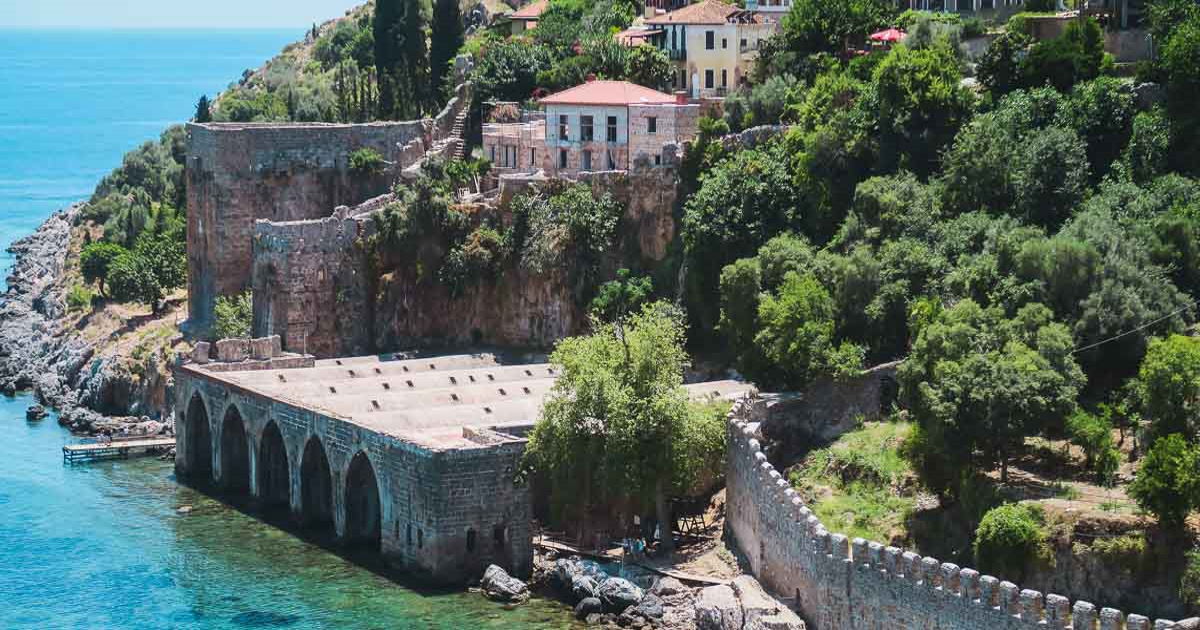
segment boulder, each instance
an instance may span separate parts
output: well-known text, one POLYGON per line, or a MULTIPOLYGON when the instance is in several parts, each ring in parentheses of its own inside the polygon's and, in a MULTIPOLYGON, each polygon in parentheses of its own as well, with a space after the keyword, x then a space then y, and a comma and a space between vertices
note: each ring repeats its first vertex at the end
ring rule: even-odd
POLYGON ((644 597, 643 590, 631 582, 623 578, 611 577, 601 582, 598 591, 598 595, 607 611, 618 613, 622 612, 628 607, 637 605, 644 597))
POLYGON ((194 346, 191 359, 195 364, 207 364, 210 360, 210 354, 211 350, 210 343, 205 341, 200 341, 194 346))
POLYGON ((597 597, 588 597, 583 599, 575 606, 574 613, 576 618, 582 620, 587 619, 590 615, 603 613, 603 604, 597 597))
POLYGON ((657 596, 651 594, 646 596, 636 605, 627 610, 626 613, 649 620, 654 620, 661 619, 664 614, 663 600, 657 596))
POLYGON ((589 576, 580 574, 576 574, 573 578, 571 589, 572 594, 576 600, 581 600, 591 598, 598 598, 599 583, 593 578, 589 576))
POLYGON ((499 602, 524 602, 529 596, 528 587, 524 582, 507 574, 502 568, 496 565, 489 565, 486 570, 481 581, 481 587, 488 598, 499 602))
POLYGON ((1178 621, 1172 628, 1175 630, 1200 630, 1200 617, 1194 617, 1178 621))
POLYGON ((650 593, 659 597, 669 597, 688 591, 687 587, 682 584, 679 580, 671 577, 663 577, 655 582, 650 591, 650 593))
POLYGON ((42 405, 35 404, 28 407, 26 413, 26 417, 28 421, 36 421, 44 419, 49 414, 42 405))
POLYGON ((741 607, 744 630, 803 630, 805 626, 802 620, 789 609, 767 593, 756 579, 748 575, 741 575, 734 579, 731 585, 741 607))
POLYGON ((700 590, 695 607, 695 621, 697 630, 741 630, 743 626, 743 616, 740 604, 733 589, 724 585, 717 585, 704 588, 700 590))

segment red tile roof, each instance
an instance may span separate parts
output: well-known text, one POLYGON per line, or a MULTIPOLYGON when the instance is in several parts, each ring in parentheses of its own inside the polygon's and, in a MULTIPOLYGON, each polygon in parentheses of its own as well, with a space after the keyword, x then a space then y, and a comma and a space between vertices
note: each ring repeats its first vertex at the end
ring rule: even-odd
POLYGON ((704 0, 700 2, 689 5, 677 10, 645 20, 647 25, 686 24, 723 24, 737 20, 731 19, 745 11, 739 7, 716 0, 704 0))
POLYGON ((517 10, 510 15, 510 19, 519 20, 536 20, 545 11, 548 6, 548 0, 535 0, 535 1, 517 10))
POLYGON ((660 29, 647 29, 631 28, 620 32, 614 36, 618 42, 628 46, 635 46, 645 42, 652 35, 663 33, 664 31, 660 29))
POLYGON ((625 81, 609 81, 597 80, 585 83, 551 95, 540 100, 542 104, 598 105, 615 106, 637 104, 671 104, 676 102, 675 97, 658 91, 625 81))

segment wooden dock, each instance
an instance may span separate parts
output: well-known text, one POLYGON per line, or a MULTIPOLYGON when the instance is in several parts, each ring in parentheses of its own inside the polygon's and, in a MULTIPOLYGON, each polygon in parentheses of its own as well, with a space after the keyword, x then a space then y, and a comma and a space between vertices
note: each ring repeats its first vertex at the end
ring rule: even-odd
POLYGON ((63 446, 64 463, 73 463, 118 459, 127 459, 131 457, 156 454, 175 446, 176 440, 172 437, 139 436, 139 437, 104 439, 92 438, 78 444, 68 445, 63 446))

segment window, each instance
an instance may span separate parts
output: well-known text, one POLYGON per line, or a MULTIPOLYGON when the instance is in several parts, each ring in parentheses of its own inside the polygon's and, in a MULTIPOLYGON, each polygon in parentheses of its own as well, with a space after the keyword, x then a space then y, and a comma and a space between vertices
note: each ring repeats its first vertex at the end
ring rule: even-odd
POLYGON ((418 548, 423 548, 423 530, 419 529, 417 531, 417 544, 418 548))
POLYGON ((662 161, 662 157, 661 154, 656 154, 654 157, 654 162, 655 166, 660 166, 662 161))
POLYGON ((496 525, 493 529, 493 543, 495 548, 500 548, 504 546, 506 535, 506 528, 502 525, 496 525))
POLYGON ((497 162, 496 161, 496 152, 494 144, 493 146, 489 147, 489 151, 490 153, 489 160, 493 163, 497 162))
POLYGON ((593 141, 594 137, 593 128, 593 116, 588 115, 586 116, 581 116, 581 141, 593 141))
POLYGON ((569 141, 569 121, 568 116, 564 114, 559 116, 559 140, 564 141, 569 141))
POLYGON ((536 166, 535 165, 536 160, 535 153, 535 149, 531 147, 529 157, 530 157, 529 164, 532 167, 536 166))
POLYGON ((582 156, 582 170, 586 171, 590 171, 592 168, 592 156, 591 151, 583 151, 582 156))
POLYGON ((559 154, 559 167, 564 169, 568 167, 568 155, 566 149, 560 149, 559 154))
POLYGON ((740 41, 740 49, 745 51, 748 47, 748 43, 747 39, 743 38, 740 41))
POLYGON ((714 71, 711 69, 705 69, 705 89, 712 89, 714 86, 714 71))
POLYGON ((671 30, 671 39, 670 48, 673 50, 677 48, 676 37, 676 31, 673 27, 671 30))
POLYGON ((706 50, 715 50, 715 35, 714 31, 706 31, 705 38, 705 42, 706 50))
POLYGON ((616 143, 618 138, 617 127, 617 116, 607 116, 607 141, 611 143, 616 143))
POLYGON ((657 117, 647 117, 647 132, 650 134, 657 134, 657 117))
POLYGON ((611 150, 607 152, 607 160, 608 170, 616 170, 616 166, 613 154, 611 150))
POLYGON ((727 38, 722 38, 722 49, 727 49, 728 47, 728 43, 727 38))
POLYGON ((407 544, 411 546, 413 543, 413 528, 411 523, 408 523, 406 530, 406 534, 407 544))
POLYGON ((477 532, 473 529, 468 529, 466 536, 466 550, 469 552, 474 552, 476 548, 477 538, 477 532))
POLYGON ((721 87, 725 89, 728 85, 727 78, 727 69, 722 69, 721 74, 721 87))

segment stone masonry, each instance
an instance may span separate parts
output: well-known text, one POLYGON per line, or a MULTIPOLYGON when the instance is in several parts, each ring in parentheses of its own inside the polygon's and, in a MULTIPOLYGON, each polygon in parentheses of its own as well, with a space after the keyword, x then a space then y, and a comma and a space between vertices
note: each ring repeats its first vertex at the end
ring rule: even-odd
POLYGON ((752 572, 765 586, 786 597, 795 597, 801 615, 814 630, 1031 630, 1035 629, 1084 630, 1163 630, 1175 626, 1173 622, 1148 618, 1032 590, 969 569, 874 542, 829 532, 768 460, 762 449, 760 426, 766 415, 764 400, 749 397, 735 403, 728 417, 727 529, 747 559, 752 572))
POLYGON ((459 84, 454 100, 435 118, 414 121, 359 124, 228 123, 188 124, 186 171, 188 223, 189 320, 199 329, 209 325, 217 296, 236 294, 250 287, 252 238, 256 219, 284 222, 318 219, 329 216, 335 207, 355 205, 388 191, 403 171, 431 153, 453 152, 461 147, 459 139, 450 137, 470 102, 470 83, 459 84), (386 167, 379 172, 363 172, 350 168, 350 154, 360 149, 374 149, 384 158, 386 167))

